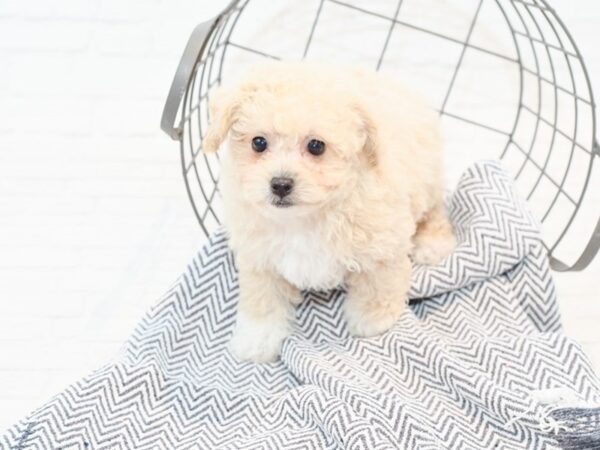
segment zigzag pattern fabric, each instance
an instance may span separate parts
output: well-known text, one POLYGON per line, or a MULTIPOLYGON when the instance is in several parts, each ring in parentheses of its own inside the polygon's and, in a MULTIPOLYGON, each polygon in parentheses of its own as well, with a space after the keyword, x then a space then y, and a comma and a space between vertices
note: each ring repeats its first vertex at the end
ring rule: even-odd
POLYGON ((349 336, 341 310, 344 290, 307 294, 298 308, 295 333, 285 341, 280 361, 261 365, 237 362, 226 348, 235 320, 239 292, 235 266, 223 231, 214 235, 160 302, 143 318, 117 359, 73 385, 8 430, 0 440, 1 449, 308 449, 405 449, 556 448, 559 443, 542 419, 534 393, 557 388, 574 390, 582 401, 598 401, 600 383, 579 345, 563 335, 551 276, 536 222, 516 192, 509 177, 496 162, 481 162, 466 171, 448 205, 460 245, 440 266, 415 268, 410 292, 411 306, 392 330, 378 337, 360 339, 349 336))

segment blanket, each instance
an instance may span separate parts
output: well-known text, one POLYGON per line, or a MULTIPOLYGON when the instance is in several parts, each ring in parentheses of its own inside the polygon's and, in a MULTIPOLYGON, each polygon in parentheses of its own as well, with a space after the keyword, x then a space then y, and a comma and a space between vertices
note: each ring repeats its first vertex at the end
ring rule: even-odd
POLYGON ((228 350, 239 293, 235 264, 224 231, 217 232, 199 252, 175 284, 143 318, 115 360, 82 379, 9 429, 0 439, 1 449, 296 449, 349 449, 600 448, 600 382, 579 345, 563 334, 551 275, 536 221, 498 163, 490 161, 478 163, 465 172, 448 203, 458 242, 456 250, 437 266, 415 266, 409 295, 411 305, 392 329, 378 337, 356 338, 349 335, 340 309, 346 293, 341 289, 328 292, 306 292, 296 312, 295 331, 284 343, 280 360, 266 365, 237 361, 228 350))

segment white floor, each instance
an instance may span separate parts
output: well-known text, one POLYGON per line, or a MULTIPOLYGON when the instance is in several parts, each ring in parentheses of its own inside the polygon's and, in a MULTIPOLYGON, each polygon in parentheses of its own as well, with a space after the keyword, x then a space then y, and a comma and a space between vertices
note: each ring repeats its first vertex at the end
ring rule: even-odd
MULTIPOLYGON (((0 429, 11 424, 69 384, 109 359, 146 309, 167 289, 203 240, 191 210, 180 175, 178 146, 159 131, 158 124, 163 102, 187 35, 196 23, 219 9, 225 2, 146 0, 72 0, 42 1, 0 0, 0 429)), ((583 273, 555 274, 566 331, 579 340, 596 366, 600 369, 600 257, 583 273)), ((592 0, 551 0, 569 27, 585 58, 596 90, 600 94, 600 53, 597 49, 600 4, 592 0)))

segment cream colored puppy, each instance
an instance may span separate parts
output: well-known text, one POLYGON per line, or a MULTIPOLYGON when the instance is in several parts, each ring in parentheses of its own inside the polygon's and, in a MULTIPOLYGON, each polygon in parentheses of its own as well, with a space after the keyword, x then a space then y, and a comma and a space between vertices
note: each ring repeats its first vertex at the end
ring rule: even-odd
POLYGON ((412 261, 425 264, 438 262, 453 249, 454 238, 442 204, 442 158, 437 114, 426 107, 421 99, 392 80, 374 72, 304 63, 273 63, 256 68, 239 83, 220 88, 210 103, 211 122, 203 143, 205 152, 214 152, 222 146, 221 188, 224 200, 226 226, 239 270, 240 298, 231 350, 239 358, 263 363, 277 358, 284 338, 290 334, 295 305, 301 301, 300 289, 326 290, 345 284, 348 291, 344 309, 349 331, 356 336, 373 336, 388 330, 406 308, 412 261))

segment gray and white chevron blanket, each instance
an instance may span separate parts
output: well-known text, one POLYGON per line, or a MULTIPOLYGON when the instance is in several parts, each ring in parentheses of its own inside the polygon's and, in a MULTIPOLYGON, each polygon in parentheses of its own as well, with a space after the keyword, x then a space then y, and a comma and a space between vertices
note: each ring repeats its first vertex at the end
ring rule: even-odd
POLYGON ((0 440, 1 449, 300 449, 383 449, 600 448, 600 382, 580 347, 562 333, 553 282, 535 221, 513 187, 511 180, 496 162, 482 162, 466 171, 449 203, 459 243, 455 252, 438 266, 415 268, 410 292, 411 306, 392 330, 378 337, 357 339, 349 336, 340 309, 345 293, 341 290, 325 293, 308 292, 297 310, 296 332, 285 342, 280 361, 264 365, 237 362, 226 349, 235 319, 238 288, 236 269, 223 232, 217 233, 197 255, 163 299, 143 318, 117 359, 76 383, 8 430, 0 440))

